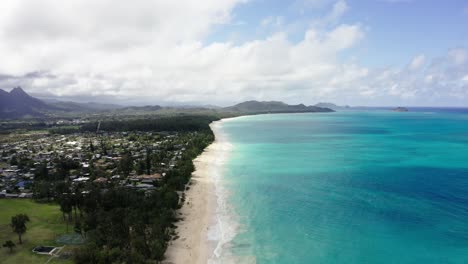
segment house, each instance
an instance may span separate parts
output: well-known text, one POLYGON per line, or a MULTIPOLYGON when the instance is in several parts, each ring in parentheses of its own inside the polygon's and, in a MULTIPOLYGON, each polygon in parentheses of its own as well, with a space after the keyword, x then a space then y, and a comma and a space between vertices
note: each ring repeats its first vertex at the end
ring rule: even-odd
POLYGON ((73 182, 87 182, 89 179, 89 177, 81 177, 74 179, 73 182))
POLYGON ((23 193, 19 194, 18 198, 31 198, 33 197, 33 193, 23 193))
POLYGON ((107 183, 107 179, 103 177, 100 177, 96 179, 92 182, 97 183, 107 183))
POLYGON ((148 175, 142 175, 134 177, 135 178, 142 183, 145 183, 150 184, 156 181, 160 181, 163 178, 161 174, 157 173, 156 174, 148 175))
POLYGON ((149 184, 139 183, 141 184, 137 184, 137 185, 133 187, 140 190, 148 190, 155 189, 155 187, 153 185, 149 184))

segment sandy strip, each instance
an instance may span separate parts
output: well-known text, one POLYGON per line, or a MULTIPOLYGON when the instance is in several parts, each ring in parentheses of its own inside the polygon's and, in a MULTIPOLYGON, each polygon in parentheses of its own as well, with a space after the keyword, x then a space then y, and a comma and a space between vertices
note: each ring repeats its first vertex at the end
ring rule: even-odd
POLYGON ((216 150, 219 146, 219 142, 217 140, 206 148, 204 152, 193 161, 196 169, 192 176, 190 188, 185 194, 186 200, 183 206, 177 214, 184 219, 178 222, 176 231, 179 237, 178 239, 171 241, 166 252, 166 260, 162 263, 171 264, 206 264, 213 253, 216 244, 212 241, 208 241, 208 230, 215 220, 214 217, 217 207, 214 181, 210 174, 218 154, 216 150))

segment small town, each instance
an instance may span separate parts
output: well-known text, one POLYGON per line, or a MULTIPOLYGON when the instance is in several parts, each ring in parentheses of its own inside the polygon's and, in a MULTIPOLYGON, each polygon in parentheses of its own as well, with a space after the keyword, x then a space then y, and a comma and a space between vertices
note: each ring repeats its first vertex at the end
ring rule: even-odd
POLYGON ((190 134, 184 134, 164 132, 107 132, 99 134, 46 135, 40 138, 1 144, 0 191, 0 198, 31 198, 35 195, 41 195, 33 189, 35 178, 51 177, 56 181, 63 181, 75 185, 81 185, 84 193, 87 186, 98 184, 103 187, 109 184, 123 186, 133 189, 149 191, 157 187, 159 182, 166 174, 170 170, 176 166, 190 140, 190 134))
POLYGON ((110 131, 94 130, 102 124, 89 124, 89 128, 94 131, 73 129, 71 133, 58 133, 70 131, 66 129, 32 130, 18 131, 0 135, 0 215, 3 247, 9 249, 0 253, 7 258, 7 262, 47 263, 51 262, 66 263, 95 263, 96 254, 103 254, 106 263, 121 260, 138 258, 159 261, 164 260, 164 253, 170 241, 178 237, 174 224, 178 220, 177 211, 185 201, 185 190, 190 188, 190 177, 195 168, 192 160, 202 152, 204 148, 214 140, 214 136, 208 129, 208 124, 212 118, 198 117, 181 117, 187 121, 178 122, 176 116, 153 120, 130 120, 122 122, 107 122, 104 126, 110 131), (133 249, 134 253, 131 257, 123 251, 102 251, 95 244, 133 249), (185 126, 191 122, 198 125, 193 127, 185 126), (129 131, 122 131, 124 126, 128 127, 129 131), (166 125, 173 130, 163 130, 166 125))

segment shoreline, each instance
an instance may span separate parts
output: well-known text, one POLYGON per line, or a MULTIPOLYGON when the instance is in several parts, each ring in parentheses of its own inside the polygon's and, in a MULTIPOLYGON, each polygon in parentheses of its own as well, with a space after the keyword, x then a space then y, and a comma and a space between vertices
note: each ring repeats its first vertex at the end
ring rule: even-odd
POLYGON ((185 191, 185 201, 181 209, 178 210, 177 216, 182 218, 176 225, 176 231, 178 238, 169 242, 165 255, 166 259, 162 263, 169 264, 183 264, 187 263, 198 264, 205 264, 209 262, 212 257, 216 258, 215 254, 221 242, 219 234, 216 234, 219 223, 218 215, 219 191, 216 183, 219 176, 219 171, 225 159, 226 154, 229 150, 226 146, 226 142, 217 127, 222 122, 231 118, 227 118, 211 123, 210 127, 215 135, 215 140, 193 161, 195 168, 190 181, 189 189, 185 191))

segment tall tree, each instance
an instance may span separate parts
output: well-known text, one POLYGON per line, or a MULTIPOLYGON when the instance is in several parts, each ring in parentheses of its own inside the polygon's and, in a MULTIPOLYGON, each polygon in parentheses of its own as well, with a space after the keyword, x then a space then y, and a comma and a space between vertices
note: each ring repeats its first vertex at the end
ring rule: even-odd
POLYGON ((102 152, 103 155, 107 155, 108 154, 107 150, 106 141, 105 143, 103 139, 102 138, 100 142, 101 146, 102 152))
POLYGON ((26 223, 30 221, 29 217, 25 214, 19 214, 17 215, 12 217, 11 220, 11 226, 14 232, 18 234, 19 239, 19 243, 22 244, 22 236, 26 231, 27 230, 26 223))
POLYGON ((90 138, 89 143, 89 147, 91 152, 94 153, 95 149, 95 148, 92 141, 91 140, 90 138))
POLYGON ((10 164, 11 166, 18 165, 18 160, 16 156, 15 154, 14 157, 13 155, 10 161, 10 164))
POLYGON ((82 236, 83 238, 83 233, 82 226, 80 221, 76 221, 75 224, 74 229, 75 233, 76 233, 82 236))
POLYGON ((125 154, 123 154, 120 160, 119 167, 119 169, 125 177, 129 175, 133 168, 133 162, 132 157, 130 152, 126 151, 125 154))
POLYGON ((36 168, 35 176, 35 180, 48 180, 48 171, 47 164, 48 163, 44 162, 40 164, 38 168, 36 168))
POLYGON ((152 149, 150 147, 146 147, 146 174, 149 175, 151 174, 151 159, 152 149))
POLYGON ((72 201, 68 195, 64 195, 60 200, 60 210, 61 210, 63 214, 63 218, 66 223, 67 233, 68 231, 68 225, 70 221, 73 206, 72 201), (69 215, 68 216, 68 219, 66 219, 65 214, 69 215))
POLYGON ((138 175, 144 174, 146 170, 146 162, 142 160, 139 160, 139 161, 137 165, 136 171, 138 175))
POLYGON ((9 248, 11 254, 12 252, 14 247, 16 246, 14 242, 10 240, 6 241, 3 245, 3 247, 8 248, 9 248))

